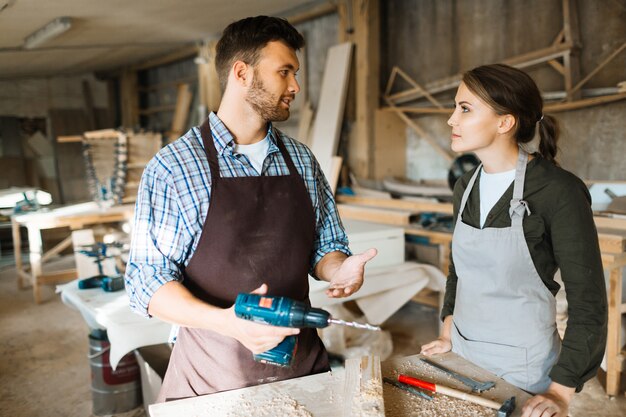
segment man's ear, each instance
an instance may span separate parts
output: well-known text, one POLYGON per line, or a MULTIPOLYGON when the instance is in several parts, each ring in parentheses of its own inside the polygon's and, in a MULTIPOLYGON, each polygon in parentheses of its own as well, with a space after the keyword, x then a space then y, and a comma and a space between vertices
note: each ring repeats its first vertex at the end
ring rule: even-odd
POLYGON ((505 114, 507 115, 500 116, 498 124, 498 133, 503 134, 513 131, 516 125, 516 120, 514 116, 510 114, 505 114))
POLYGON ((247 86, 251 80, 252 75, 250 70, 251 66, 242 61, 236 61, 233 65, 232 70, 232 74, 234 77, 235 82, 243 86, 247 86))

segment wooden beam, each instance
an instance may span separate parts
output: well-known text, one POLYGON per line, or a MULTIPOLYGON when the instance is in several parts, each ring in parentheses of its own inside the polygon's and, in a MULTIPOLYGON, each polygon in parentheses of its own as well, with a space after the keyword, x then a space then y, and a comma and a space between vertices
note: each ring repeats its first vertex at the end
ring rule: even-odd
POLYGON ((355 72, 355 104, 356 118, 355 123, 348 147, 348 163, 353 173, 359 177, 371 178, 373 173, 375 121, 375 112, 379 105, 379 53, 380 37, 379 0, 351 0, 354 24, 355 63, 353 67, 355 72))
POLYGON ((620 53, 626 48, 626 42, 625 42, 614 51, 593 70, 573 87, 570 92, 575 92, 577 91, 598 72, 603 68, 611 61, 620 53))
MULTIPOLYGON (((401 119, 413 130, 422 138, 428 142, 437 152, 449 162, 453 161, 453 156, 446 150, 441 147, 435 138, 434 138, 418 125, 414 120, 410 119, 407 115, 400 111, 396 111, 396 115, 401 119)), ((396 107, 394 103, 387 97, 384 98, 387 103, 389 107, 394 108, 396 107)))
POLYGON ((180 47, 177 50, 171 53, 164 55, 145 61, 140 64, 134 65, 130 67, 130 70, 135 71, 140 71, 149 69, 160 66, 166 65, 177 61, 194 57, 197 53, 197 46, 193 45, 186 46, 180 47))
MULTIPOLYGON (((565 73, 565 69, 564 67, 561 63, 554 59, 547 62, 550 65, 558 72, 559 72, 563 77, 565 73)), ((562 28, 561 30, 555 39, 552 44, 554 46, 559 44, 563 42, 564 38, 564 31, 562 28)))
POLYGON ((576 100, 576 101, 553 104, 546 104, 544 107, 544 111, 553 113, 558 112, 578 109, 592 106, 599 105, 621 100, 626 99, 626 93, 619 93, 610 95, 602 96, 586 99, 576 100))
POLYGON ((329 2, 323 4, 317 5, 306 11, 295 15, 286 17, 287 20, 293 25, 295 25, 311 20, 331 14, 336 13, 338 9, 337 4, 329 2))
POLYGON ((453 113, 453 109, 444 108, 422 107, 394 106, 396 107, 384 107, 380 109, 381 111, 392 112, 398 112, 418 114, 433 114, 450 115, 453 113))
POLYGON ((573 86, 578 83, 580 76, 580 46, 579 41, 580 37, 579 32, 577 5, 575 0, 563 0, 564 30, 564 38, 566 42, 571 44, 572 48, 568 52, 563 55, 565 74, 564 72, 565 87, 568 103, 580 99, 581 95, 579 91, 573 90, 573 86))
POLYGON ((121 120, 123 127, 131 129, 139 124, 139 100, 137 88, 138 81, 137 78, 137 72, 129 68, 127 68, 122 71, 120 78, 120 94, 121 120))
MULTIPOLYGON (((572 45, 569 41, 558 45, 554 45, 501 61, 503 63, 519 68, 526 68, 561 57, 571 49, 572 45)), ((431 82, 425 85, 423 88, 431 94, 435 94, 455 88, 460 84, 462 78, 462 74, 457 74, 431 82)), ((420 89, 413 88, 387 96, 395 104, 412 101, 424 97, 420 89)))

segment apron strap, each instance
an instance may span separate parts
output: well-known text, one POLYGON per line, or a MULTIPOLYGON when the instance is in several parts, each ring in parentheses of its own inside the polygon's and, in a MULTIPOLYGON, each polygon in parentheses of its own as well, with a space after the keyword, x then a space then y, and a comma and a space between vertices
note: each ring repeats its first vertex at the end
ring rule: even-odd
POLYGON ((211 130, 209 124, 209 118, 207 117, 202 125, 201 124, 200 130, 206 156, 209 164, 211 175, 212 181, 217 181, 220 177, 219 164, 217 158, 217 153, 214 142, 211 130))
POLYGON ((461 203, 459 209, 456 223, 458 224, 461 220, 463 211, 464 211, 467 201, 480 171, 482 168, 482 162, 476 169, 475 173, 474 173, 469 182, 462 197, 461 203))
POLYGON ((289 171, 289 176, 300 176, 296 169, 292 159, 285 146, 283 141, 277 133, 277 132, 272 126, 272 134, 274 137, 277 145, 284 159, 289 171))
POLYGON ((520 146, 519 150, 518 159, 516 168, 513 195, 510 205, 509 214, 511 218, 511 223, 513 227, 522 227, 522 222, 525 212, 529 215, 531 213, 527 202, 523 200, 523 196, 525 175, 528 158, 528 154, 520 146))

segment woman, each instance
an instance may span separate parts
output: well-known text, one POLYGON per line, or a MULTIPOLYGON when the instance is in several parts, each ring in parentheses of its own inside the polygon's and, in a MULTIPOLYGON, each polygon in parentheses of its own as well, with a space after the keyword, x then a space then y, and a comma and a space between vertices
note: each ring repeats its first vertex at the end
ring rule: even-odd
POLYGON ((455 226, 452 244, 451 263, 442 313, 443 331, 438 339, 421 347, 424 355, 453 351, 534 395, 524 406, 523 417, 566 416, 573 393, 582 390, 583 383, 595 375, 602 360, 606 340, 607 306, 605 283, 588 190, 582 181, 556 164, 558 128, 554 118, 543 113, 543 101, 535 82, 524 72, 505 65, 496 64, 479 67, 465 73, 455 98, 455 111, 447 122, 452 129, 452 150, 456 152, 474 152, 483 164, 462 177, 455 186, 454 197, 455 226), (561 272, 569 307, 568 325, 562 343, 556 330, 555 295, 560 287, 553 279, 558 268, 561 272), (539 138, 538 151, 529 155, 526 151, 538 131, 539 138))

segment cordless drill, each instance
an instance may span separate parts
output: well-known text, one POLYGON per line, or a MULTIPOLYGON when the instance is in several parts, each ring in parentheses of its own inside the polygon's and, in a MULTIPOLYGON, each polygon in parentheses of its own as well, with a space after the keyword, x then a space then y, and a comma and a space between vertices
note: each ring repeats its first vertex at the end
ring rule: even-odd
MULTIPOLYGON (((237 297, 235 303, 235 313, 237 317, 256 322, 275 326, 297 328, 324 328, 332 324, 337 324, 370 330, 380 330, 380 327, 372 325, 333 319, 327 311, 309 306, 308 304, 285 297, 276 297, 253 294, 241 293, 237 297)), ((297 335, 288 336, 278 345, 272 349, 253 356, 256 361, 283 367, 291 366, 297 349, 297 335)))

